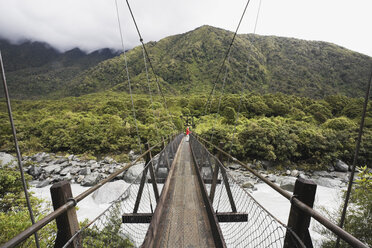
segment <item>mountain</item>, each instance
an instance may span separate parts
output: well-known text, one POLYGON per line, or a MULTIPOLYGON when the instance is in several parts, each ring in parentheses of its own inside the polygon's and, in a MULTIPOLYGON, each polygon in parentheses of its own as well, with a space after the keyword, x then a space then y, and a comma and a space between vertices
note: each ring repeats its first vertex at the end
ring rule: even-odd
MULTIPOLYGON (((261 93, 269 93, 280 92, 315 98, 322 98, 327 95, 341 94, 353 97, 363 97, 369 75, 372 62, 372 58, 330 43, 317 41, 308 41, 291 38, 245 34, 238 34, 235 40, 227 64, 227 74, 224 91, 232 93, 239 93, 246 79, 245 89, 261 93)), ((128 84, 123 55, 110 58, 110 53, 103 57, 101 52, 80 56, 79 50, 72 50, 54 58, 54 50, 46 47, 43 57, 32 63, 28 67, 9 73, 10 85, 14 83, 16 87, 22 89, 20 96, 32 91, 31 97, 44 96, 51 97, 76 96, 108 90, 121 91, 128 91, 128 84), (45 60, 49 61, 45 65, 36 67, 45 60)), ((233 36, 232 32, 209 26, 203 26, 189 32, 164 38, 157 42, 146 42, 146 47, 159 81, 165 93, 182 94, 209 93, 212 88, 229 45, 233 36)), ((146 93, 148 89, 142 47, 138 46, 127 52, 129 73, 133 92, 146 93)), ((217 84, 216 91, 222 91, 225 68, 222 68, 217 84)), ((147 63, 150 74, 151 89, 156 92, 155 77, 147 63)))
MULTIPOLYGON (((117 53, 107 49, 98 50, 88 54, 77 48, 62 53, 53 48, 49 45, 45 43, 27 41, 17 45, 12 44, 5 40, 0 40, 0 48, 3 57, 7 80, 11 97, 18 98, 41 98, 47 96, 52 96, 57 92, 64 91, 67 82, 69 82, 81 72, 96 65, 100 62, 118 55, 117 53)), ((3 90, 1 86, 0 93, 3 94, 3 90)))

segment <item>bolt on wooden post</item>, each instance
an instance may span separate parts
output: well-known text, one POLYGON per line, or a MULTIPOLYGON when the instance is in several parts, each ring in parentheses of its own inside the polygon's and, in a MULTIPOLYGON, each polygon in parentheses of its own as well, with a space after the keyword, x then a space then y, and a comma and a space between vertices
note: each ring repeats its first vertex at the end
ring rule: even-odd
MULTIPOLYGON (((79 225, 76 213, 75 207, 72 207, 60 216, 56 218, 57 230, 57 236, 54 247, 57 248, 63 247, 68 241, 79 229, 79 225)), ((69 199, 73 197, 70 184, 68 181, 62 181, 53 185, 50 189, 53 206, 54 210, 56 210, 60 207, 64 205, 69 199)), ((78 236, 67 248, 81 248, 82 246, 80 237, 78 236)))
MULTIPOLYGON (((299 237, 306 247, 312 248, 313 246, 310 234, 308 229, 310 224, 311 216, 307 214, 301 210, 296 206, 292 204, 290 212, 287 226, 299 237)), ((293 192, 294 197, 307 205, 312 208, 315 199, 316 189, 317 185, 313 181, 301 178, 298 178, 295 183, 294 194, 293 192)), ((287 230, 284 242, 284 248, 296 247, 295 238, 291 237, 292 233, 288 230, 287 230)))

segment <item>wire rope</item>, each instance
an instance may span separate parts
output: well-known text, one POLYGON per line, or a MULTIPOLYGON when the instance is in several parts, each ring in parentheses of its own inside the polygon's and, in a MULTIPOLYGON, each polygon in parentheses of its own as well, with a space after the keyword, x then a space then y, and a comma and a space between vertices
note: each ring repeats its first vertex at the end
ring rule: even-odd
POLYGON ((138 128, 136 115, 133 98, 132 93, 130 77, 128 67, 127 58, 124 44, 122 30, 119 12, 117 1, 118 0, 115 0, 115 4, 117 16, 118 25, 120 36, 123 53, 124 60, 126 73, 127 74, 127 78, 129 90, 131 100, 133 116, 134 117, 135 127, 136 129, 138 146, 140 150, 140 154, 142 154, 142 150, 139 132, 138 128))
POLYGON ((169 116, 172 127, 175 131, 176 127, 172 117, 169 111, 169 109, 167 105, 167 102, 159 82, 158 76, 151 61, 149 54, 143 41, 143 39, 138 26, 131 7, 128 0, 126 0, 127 5, 129 10, 136 29, 138 35, 140 39, 141 44, 143 48, 148 61, 151 69, 155 77, 156 85, 157 83, 158 90, 162 98, 163 98, 164 106, 166 110, 168 116, 169 116))

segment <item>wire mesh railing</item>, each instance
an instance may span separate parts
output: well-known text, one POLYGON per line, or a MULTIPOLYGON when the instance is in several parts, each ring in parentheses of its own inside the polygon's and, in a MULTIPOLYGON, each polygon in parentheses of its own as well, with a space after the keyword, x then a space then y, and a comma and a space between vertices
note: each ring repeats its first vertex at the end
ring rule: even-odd
POLYGON ((207 191, 210 196, 213 205, 213 209, 218 213, 233 212, 247 214, 248 218, 243 222, 220 222, 220 227, 227 247, 283 247, 287 229, 286 226, 273 216, 254 199, 249 192, 244 189, 229 173, 221 164, 221 162, 214 156, 192 135, 189 141, 194 152, 195 159, 205 183, 207 191), (213 177, 216 177, 216 184, 212 184, 213 177), (214 175, 217 167, 218 174, 214 175))

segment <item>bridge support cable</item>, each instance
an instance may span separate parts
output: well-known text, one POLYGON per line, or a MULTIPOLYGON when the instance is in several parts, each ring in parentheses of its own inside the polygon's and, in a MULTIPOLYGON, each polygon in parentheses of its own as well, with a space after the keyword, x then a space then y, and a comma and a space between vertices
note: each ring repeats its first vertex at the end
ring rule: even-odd
MULTIPOLYGON (((235 138, 236 131, 238 120, 239 122, 240 112, 243 101, 244 92, 246 88, 247 79, 249 71, 249 61, 248 61, 241 90, 240 97, 237 114, 236 117, 234 125, 233 133, 230 145, 230 149, 229 153, 232 154, 232 150, 235 138)), ((253 35, 255 35, 259 18, 261 8, 262 0, 259 1, 259 6, 257 12, 254 28, 253 33, 253 35)), ((230 162, 230 158, 228 158, 228 160, 227 164, 231 163, 230 162)))
POLYGON ((130 77, 128 67, 127 59, 124 42, 120 18, 119 11, 118 7, 117 0, 115 0, 115 4, 117 17, 119 31, 123 53, 124 61, 125 65, 125 69, 127 76, 128 85, 131 101, 132 109, 135 125, 137 136, 137 138, 138 146, 140 150, 140 154, 142 154, 142 150, 139 132, 137 122, 136 113, 135 109, 134 104, 132 93, 130 77))
MULTIPOLYGON (((1 52, 0 50, 0 61, 1 75, 3 83, 4 92, 7 106, 9 118, 11 126, 13 137, 15 147, 18 161, 18 165, 21 177, 22 184, 24 193, 25 194, 26 202, 30 218, 32 224, 35 224, 35 220, 32 208, 29 197, 29 195, 25 178, 23 168, 22 158, 18 143, 16 130, 15 128, 12 111, 10 100, 10 98, 7 85, 5 71, 1 52)), ((35 243, 37 247, 38 248, 40 247, 39 240, 37 232, 35 232, 34 235, 35 239, 35 243)))
POLYGON ((140 31, 136 21, 132 10, 128 0, 126 0, 127 5, 129 10, 134 24, 138 35, 139 36, 142 47, 145 53, 145 57, 146 57, 152 71, 154 75, 158 90, 162 98, 163 98, 164 106, 167 112, 168 116, 169 117, 174 130, 176 130, 176 126, 175 125, 171 114, 170 114, 166 99, 163 92, 159 81, 158 76, 151 61, 150 57, 145 45, 140 31))
MULTIPOLYGON (((372 81, 372 67, 371 65, 371 70, 367 87, 364 101, 363 110, 361 118, 358 136, 353 161, 351 173, 345 198, 345 200, 341 217, 339 225, 342 229, 345 220, 346 214, 347 209, 350 196, 355 173, 358 156, 363 133, 364 125, 369 98, 371 89, 372 81)), ((336 244, 335 248, 339 248, 340 239, 341 238, 337 237, 336 244)))
POLYGON ((231 48, 233 44, 240 26, 250 2, 250 0, 248 0, 246 4, 237 26, 234 34, 227 50, 223 60, 220 67, 217 75, 215 80, 211 91, 209 94, 207 101, 205 105, 205 110, 203 115, 207 114, 207 107, 209 103, 211 100, 212 94, 215 90, 217 83, 226 61, 227 60, 230 53, 231 48))

